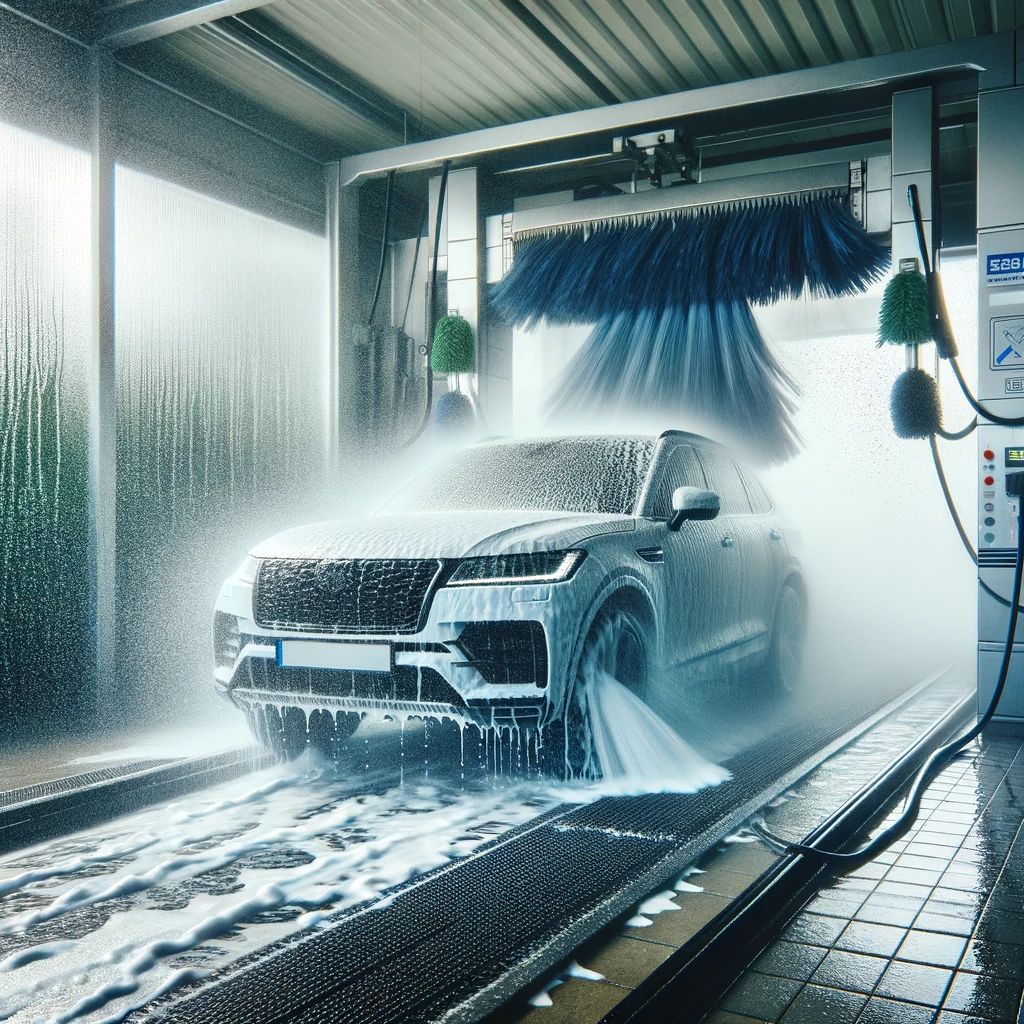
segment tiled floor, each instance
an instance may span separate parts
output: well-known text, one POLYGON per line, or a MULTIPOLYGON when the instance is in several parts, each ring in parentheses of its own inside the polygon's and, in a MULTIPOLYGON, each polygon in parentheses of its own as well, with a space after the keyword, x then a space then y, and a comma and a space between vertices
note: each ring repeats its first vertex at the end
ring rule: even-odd
POLYGON ((750 1024, 757 1021, 790 1024, 927 1024, 1024 1024, 1021 1007, 1024 971, 1024 741, 1006 730, 987 734, 948 768, 927 792, 919 822, 904 839, 872 861, 822 890, 747 970, 706 1020, 707 1024, 750 1024))

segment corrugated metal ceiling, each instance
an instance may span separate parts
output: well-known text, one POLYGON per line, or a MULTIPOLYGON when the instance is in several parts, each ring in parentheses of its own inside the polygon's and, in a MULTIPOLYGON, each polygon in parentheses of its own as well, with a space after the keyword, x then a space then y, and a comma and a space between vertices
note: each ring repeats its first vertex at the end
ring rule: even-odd
MULTIPOLYGON (((409 138, 429 138, 599 105, 609 99, 629 100, 970 37, 1024 25, 1024 0, 277 0, 258 12, 277 39, 293 40, 351 81, 363 83, 369 95, 389 101, 407 120, 409 138)), ((231 18, 136 47, 128 58, 143 65, 154 58, 184 63, 198 77, 219 83, 301 125, 338 156, 402 142, 394 126, 371 125, 366 117, 349 112, 229 35, 231 18)))

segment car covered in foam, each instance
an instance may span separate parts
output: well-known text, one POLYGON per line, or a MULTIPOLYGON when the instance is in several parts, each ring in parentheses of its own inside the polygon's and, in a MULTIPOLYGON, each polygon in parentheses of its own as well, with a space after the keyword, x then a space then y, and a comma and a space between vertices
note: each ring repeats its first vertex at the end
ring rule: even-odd
POLYGON ((283 755, 294 756, 310 742, 331 755, 365 718, 450 720, 480 730, 513 731, 539 763, 563 774, 592 772, 588 724, 587 673, 608 672, 670 722, 679 722, 686 685, 751 670, 762 685, 791 688, 798 672, 806 605, 802 576, 765 490, 723 447, 698 435, 669 430, 658 437, 629 435, 557 437, 486 442, 451 453, 407 486, 375 515, 298 527, 260 542, 221 590, 214 617, 215 679, 217 690, 245 711, 259 739, 283 755))

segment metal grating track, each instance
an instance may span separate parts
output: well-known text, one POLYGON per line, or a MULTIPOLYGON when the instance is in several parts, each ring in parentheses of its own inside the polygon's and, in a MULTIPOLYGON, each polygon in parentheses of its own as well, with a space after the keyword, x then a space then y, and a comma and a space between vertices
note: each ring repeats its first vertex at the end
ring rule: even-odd
POLYGON ((378 899, 339 914, 326 929, 293 937, 252 955, 132 1016, 134 1022, 193 1024, 215 1020, 220 1024, 384 1022, 471 1021, 479 1018, 622 912, 667 876, 734 829, 755 808, 805 770, 807 759, 853 738, 845 734, 851 725, 879 710, 865 704, 833 705, 828 718, 813 728, 804 720, 731 761, 732 781, 697 794, 603 799, 592 805, 565 806, 494 841, 471 856, 392 891, 382 907, 378 899))
POLYGON ((246 747, 203 757, 145 761, 117 766, 0 794, 0 854, 98 824, 149 805, 228 780, 273 763, 274 759, 267 752, 246 747))
POLYGON ((121 778, 178 761, 181 758, 163 758, 128 762, 14 789, 0 792, 0 807, 7 808, 28 802, 47 798, 121 778))

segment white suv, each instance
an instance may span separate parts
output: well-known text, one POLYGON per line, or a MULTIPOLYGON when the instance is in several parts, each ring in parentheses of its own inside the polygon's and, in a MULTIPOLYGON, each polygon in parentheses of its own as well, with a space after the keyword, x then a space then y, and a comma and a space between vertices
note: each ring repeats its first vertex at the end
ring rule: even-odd
POLYGON ((259 544, 221 590, 214 619, 216 687, 245 712, 260 741, 284 756, 296 756, 309 742, 331 755, 365 717, 447 719, 482 730, 513 731, 529 758, 561 774, 586 774, 591 764, 585 665, 609 672, 671 723, 683 712, 680 687, 746 666, 765 684, 790 688, 798 671, 805 617, 805 585, 764 489, 719 445, 696 435, 671 430, 659 436, 582 436, 487 442, 455 452, 424 473, 373 516, 315 524, 286 531, 259 544))

